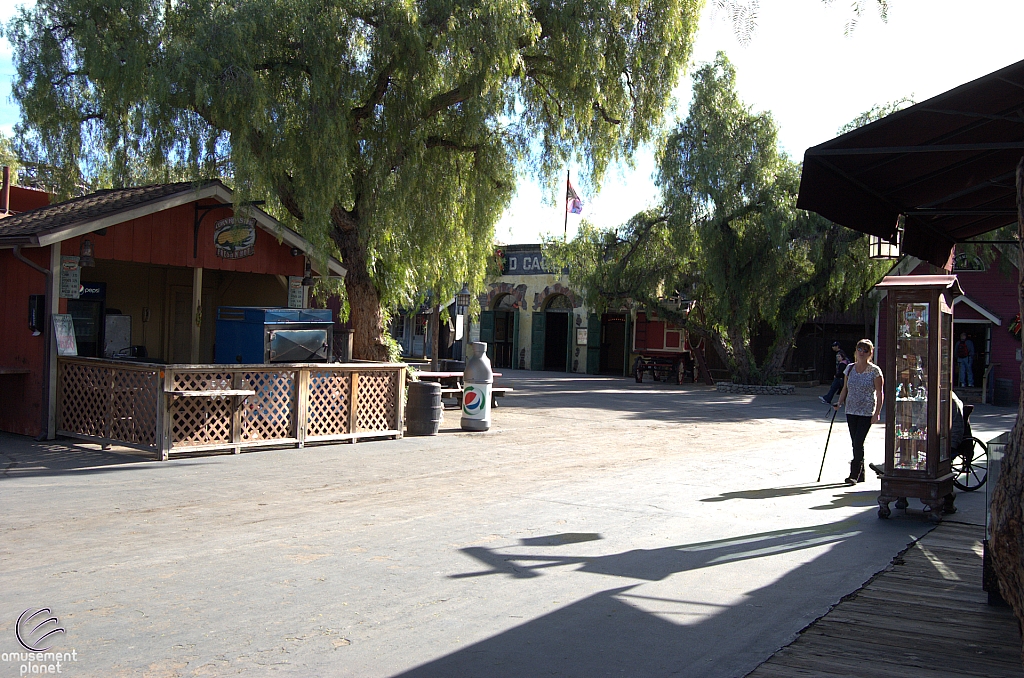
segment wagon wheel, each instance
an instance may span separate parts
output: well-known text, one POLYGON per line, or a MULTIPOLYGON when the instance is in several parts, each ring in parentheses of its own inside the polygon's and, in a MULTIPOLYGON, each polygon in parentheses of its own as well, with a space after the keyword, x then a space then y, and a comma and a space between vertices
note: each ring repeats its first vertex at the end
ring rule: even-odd
POLYGON ((988 454, 987 444, 977 438, 969 437, 964 439, 953 458, 951 464, 954 486, 963 491, 974 491, 983 486, 987 478, 988 454))
POLYGON ((643 377, 643 365, 641 360, 638 356, 634 364, 634 374, 636 383, 642 383, 643 377))

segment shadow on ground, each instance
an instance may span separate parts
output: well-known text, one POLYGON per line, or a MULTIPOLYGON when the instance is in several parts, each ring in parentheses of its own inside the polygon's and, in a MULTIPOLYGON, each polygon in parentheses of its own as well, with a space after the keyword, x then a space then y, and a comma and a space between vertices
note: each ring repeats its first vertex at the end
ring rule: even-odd
MULTIPOLYGON (((892 553, 899 551, 911 525, 912 538, 919 537, 933 527, 925 521, 901 524, 897 534, 884 534, 888 522, 865 533, 862 519, 851 519, 803 528, 750 534, 734 538, 589 557, 528 552, 513 553, 480 547, 462 550, 485 568, 458 574, 453 578, 496 576, 531 579, 542 576, 547 568, 574 566, 577 572, 641 581, 616 586, 403 673, 402 678, 426 678, 457 676, 518 677, 549 676, 743 676, 789 640, 776 634, 774 643, 758 635, 765 626, 765 618, 794 626, 793 632, 814 619, 808 617, 806 588, 809 584, 819 591, 851 591, 875 572, 865 572, 864 550, 874 547, 867 541, 885 538, 893 543, 892 553), (642 595, 641 583, 662 580, 674 574, 747 560, 753 568, 759 558, 828 545, 828 550, 767 586, 749 592, 735 605, 715 605, 706 602, 642 595), (860 569, 864 578, 852 583, 844 573, 860 569)), ((820 616, 828 610, 824 603, 813 615, 820 616)))
MULTIPOLYGON (((69 474, 90 474, 132 470, 158 470, 162 465, 153 463, 154 456, 143 453, 133 454, 117 451, 103 451, 94 444, 83 444, 73 440, 63 439, 39 442, 26 437, 0 433, 0 482, 4 479, 69 474)), ((177 454, 173 463, 179 464, 190 456, 177 454)), ((211 456, 208 452, 195 456, 211 456)))
POLYGON ((723 493, 718 496, 701 499, 702 502, 720 502, 735 499, 751 499, 758 500, 806 495, 817 491, 838 489, 850 487, 844 483, 823 484, 817 483, 816 484, 770 488, 730 492, 723 493))
MULTIPOLYGON (((673 384, 661 382, 637 384, 633 378, 544 372, 512 371, 497 380, 503 386, 513 386, 516 390, 504 399, 503 408, 554 410, 567 408, 605 410, 625 414, 631 418, 679 423, 708 421, 733 422, 767 419, 819 420, 828 422, 834 410, 816 400, 824 388, 799 388, 790 396, 760 396, 720 393, 703 384, 673 384)), ((1016 409, 983 405, 976 408, 971 421, 976 428, 999 431, 1011 429, 1016 416, 1016 409)), ((834 423, 846 425, 841 413, 834 423)))

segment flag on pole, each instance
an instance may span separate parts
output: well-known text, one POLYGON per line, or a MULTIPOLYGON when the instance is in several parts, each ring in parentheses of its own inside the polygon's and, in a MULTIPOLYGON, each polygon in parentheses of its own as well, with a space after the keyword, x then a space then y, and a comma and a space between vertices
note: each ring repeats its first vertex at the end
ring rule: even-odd
POLYGON ((579 195, 571 183, 571 181, 567 176, 566 207, 567 213, 578 214, 582 213, 583 202, 579 195))

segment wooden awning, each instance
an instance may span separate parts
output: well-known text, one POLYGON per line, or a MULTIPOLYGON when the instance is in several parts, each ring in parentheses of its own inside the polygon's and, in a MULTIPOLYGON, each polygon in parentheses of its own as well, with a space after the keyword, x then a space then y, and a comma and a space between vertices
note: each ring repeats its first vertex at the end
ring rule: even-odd
POLYGON ((1015 168, 1024 154, 1024 60, 806 150, 797 207, 815 212, 845 227, 891 240, 895 237, 899 216, 904 216, 903 252, 941 266, 947 262, 953 245, 1016 221, 1015 168))

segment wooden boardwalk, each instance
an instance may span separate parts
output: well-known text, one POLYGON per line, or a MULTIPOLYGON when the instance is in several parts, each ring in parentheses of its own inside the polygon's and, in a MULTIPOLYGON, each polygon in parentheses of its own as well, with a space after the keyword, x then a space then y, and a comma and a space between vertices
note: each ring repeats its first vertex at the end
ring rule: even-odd
POLYGON ((802 631, 798 638, 751 672, 747 678, 792 678, 798 676, 849 678, 947 678, 951 676, 1007 678, 1024 676, 1021 661, 1021 637, 1011 608, 990 606, 981 588, 983 527, 945 521, 907 550, 885 570, 802 631))

